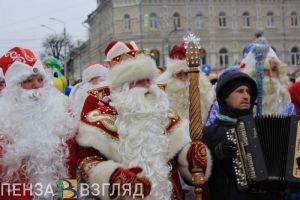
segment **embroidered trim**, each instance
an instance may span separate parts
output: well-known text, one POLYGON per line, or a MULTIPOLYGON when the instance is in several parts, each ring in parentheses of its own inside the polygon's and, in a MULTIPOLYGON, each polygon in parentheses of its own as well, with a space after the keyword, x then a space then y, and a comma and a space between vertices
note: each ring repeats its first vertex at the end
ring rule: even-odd
POLYGON ((78 168, 79 168, 80 173, 86 182, 87 180, 88 182, 90 170, 97 165, 103 161, 103 158, 99 156, 89 156, 91 157, 87 157, 83 159, 80 163, 78 168))
POLYGON ((89 123, 101 122, 104 127, 108 130, 113 132, 117 132, 117 127, 115 125, 116 116, 115 115, 107 114, 102 114, 99 110, 95 109, 96 110, 91 111, 85 115, 86 119, 89 123))

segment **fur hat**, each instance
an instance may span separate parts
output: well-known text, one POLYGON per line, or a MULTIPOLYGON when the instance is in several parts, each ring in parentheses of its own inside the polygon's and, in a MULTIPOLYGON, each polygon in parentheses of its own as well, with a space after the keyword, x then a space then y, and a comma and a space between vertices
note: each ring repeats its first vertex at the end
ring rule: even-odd
POLYGON ((256 82, 250 77, 246 74, 235 70, 236 71, 230 71, 221 75, 217 83, 216 90, 216 95, 218 103, 221 109, 221 107, 223 107, 227 106, 225 100, 236 88, 243 85, 248 86, 251 96, 251 107, 253 108, 257 95, 257 89, 256 82))
POLYGON ((15 47, 11 49, 0 58, 0 67, 2 68, 3 72, 5 75, 7 86, 16 84, 24 80, 31 75, 38 74, 45 78, 46 74, 44 69, 42 65, 37 59, 31 50, 27 49, 24 49, 20 47, 15 47))
POLYGON ((177 73, 181 71, 188 71, 188 67, 186 61, 186 51, 183 43, 182 43, 178 45, 174 45, 171 51, 170 50, 169 58, 167 61, 167 70, 171 71, 173 73, 177 73))
POLYGON ((167 58, 166 67, 166 71, 160 75, 158 79, 157 78, 157 83, 163 83, 167 81, 172 75, 177 73, 181 71, 188 71, 189 68, 188 68, 186 60, 186 51, 183 43, 182 43, 178 45, 174 45, 171 51, 170 52, 168 60, 167 58))
POLYGON ((87 68, 83 70, 83 81, 84 83, 88 82, 92 79, 96 77, 100 77, 104 80, 105 80, 107 76, 108 70, 104 65, 98 64, 95 64, 87 66, 87 68))
POLYGON ((128 83, 139 80, 148 78, 152 80, 157 76, 158 72, 155 62, 144 50, 139 50, 134 42, 128 42, 112 41, 105 50, 106 60, 108 62, 110 69, 108 73, 108 79, 111 90, 119 87, 126 83, 128 83))

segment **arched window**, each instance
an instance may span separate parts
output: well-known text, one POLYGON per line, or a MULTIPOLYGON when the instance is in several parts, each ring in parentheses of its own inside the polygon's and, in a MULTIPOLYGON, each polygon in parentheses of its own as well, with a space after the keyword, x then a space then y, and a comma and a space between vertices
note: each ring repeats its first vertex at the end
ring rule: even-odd
POLYGON ((267 15, 267 27, 274 27, 274 16, 272 12, 268 12, 267 15))
POLYGON ((127 14, 125 14, 123 18, 123 27, 125 31, 130 31, 131 29, 131 20, 129 15, 127 14))
POLYGON ((153 30, 157 30, 158 25, 157 14, 155 13, 151 13, 150 16, 149 20, 150 24, 150 29, 153 30))
POLYGON ((246 28, 250 27, 250 16, 248 12, 244 12, 243 15, 243 27, 246 28))
POLYGON ((219 27, 226 27, 226 17, 224 12, 220 12, 219 15, 219 27))
POLYGON ((181 27, 180 19, 180 15, 178 13, 174 13, 173 18, 173 20, 174 30, 181 27))
POLYGON ((298 25, 298 17, 296 12, 292 12, 291 15, 291 26, 293 27, 297 27, 298 25))
POLYGON ((220 48, 219 55, 219 63, 221 67, 227 67, 229 63, 228 58, 228 52, 226 48, 222 48, 221 50, 220 48))
POLYGON ((300 55, 299 48, 297 47, 293 47, 291 50, 291 64, 295 66, 296 65, 300 65, 300 55))
POLYGON ((203 28, 203 19, 204 21, 203 16, 202 14, 197 14, 196 17, 196 28, 200 29, 203 28))

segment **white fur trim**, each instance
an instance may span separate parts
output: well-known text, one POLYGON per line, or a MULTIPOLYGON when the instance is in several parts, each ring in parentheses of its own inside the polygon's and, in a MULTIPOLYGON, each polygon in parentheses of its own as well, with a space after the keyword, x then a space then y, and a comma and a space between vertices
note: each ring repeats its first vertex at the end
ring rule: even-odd
MULTIPOLYGON (((179 169, 179 170, 184 178, 191 183, 192 183, 192 175, 189 170, 189 166, 187 158, 187 153, 191 145, 189 144, 187 145, 186 145, 180 153, 178 157, 179 169)), ((204 177, 205 181, 206 181, 210 178, 212 169, 212 159, 211 154, 208 148, 206 146, 207 158, 207 166, 204 177)))
POLYGON ((175 157, 181 150, 181 149, 189 143, 191 142, 189 131, 188 121, 186 120, 182 120, 182 122, 180 122, 180 124, 174 126, 178 126, 171 130, 171 131, 169 135, 170 142, 169 145, 169 158, 171 159, 175 157))
POLYGON ((134 49, 134 50, 138 50, 138 47, 134 41, 130 41, 129 43, 131 44, 134 49))
POLYGON ((187 64, 186 60, 171 59, 167 59, 167 65, 166 63, 167 71, 168 71, 172 73, 172 74, 177 73, 181 71, 188 71, 189 69, 187 65, 187 64))
POLYGON ((206 124, 207 118, 209 114, 210 110, 215 98, 214 96, 214 92, 213 87, 205 74, 201 72, 199 72, 199 80, 200 96, 201 112, 202 120, 203 124, 206 124))
POLYGON ((100 163, 94 167, 89 171, 89 179, 88 181, 90 185, 96 184, 94 185, 99 186, 99 191, 95 191, 95 193, 99 192, 100 190, 100 194, 101 195, 97 196, 103 200, 109 200, 112 198, 109 198, 109 180, 112 174, 117 168, 122 167, 122 165, 112 161, 105 161, 100 163), (101 189, 104 188, 105 188, 105 190, 101 189))
POLYGON ((115 57, 128 52, 131 51, 126 45, 126 44, 122 42, 118 42, 108 51, 106 61, 110 61, 115 57))
POLYGON ((78 134, 76 137, 76 141, 77 141, 79 145, 86 147, 91 147, 101 152, 107 159, 116 161, 120 161, 120 155, 118 151, 119 145, 119 141, 114 140, 106 133, 102 130, 98 128, 86 124, 82 122, 80 122, 78 134))
POLYGON ((108 72, 108 69, 102 65, 100 64, 96 64, 92 65, 88 67, 84 70, 83 71, 83 80, 81 80, 85 83, 89 82, 92 78, 99 77, 100 77, 104 80, 105 80, 108 72))
POLYGON ((118 64, 112 67, 108 74, 108 80, 110 84, 110 89, 113 89, 112 90, 121 86, 125 83, 130 83, 130 82, 148 78, 152 80, 158 75, 158 73, 155 62, 154 61, 151 57, 144 55, 137 55, 137 57, 132 59, 125 60, 118 64))
POLYGON ((48 77, 41 63, 38 61, 32 66, 26 64, 18 61, 15 61, 7 70, 5 75, 6 83, 8 87, 12 86, 21 82, 27 78, 32 75, 38 74, 42 76, 44 78, 48 77), (34 69, 37 69, 37 72, 34 72, 34 69))

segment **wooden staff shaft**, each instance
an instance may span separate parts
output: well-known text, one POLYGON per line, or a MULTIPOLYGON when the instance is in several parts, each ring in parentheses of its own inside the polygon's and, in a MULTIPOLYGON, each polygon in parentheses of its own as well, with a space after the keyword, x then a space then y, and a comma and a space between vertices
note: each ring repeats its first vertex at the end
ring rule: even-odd
MULTIPOLYGON (((189 127, 190 135, 193 143, 199 142, 202 137, 202 130, 203 126, 201 114, 200 92, 199 85, 199 71, 197 70, 192 70, 188 73, 189 83, 189 118, 190 122, 189 127)), ((204 176, 203 169, 199 166, 195 165, 192 170, 192 180, 195 187, 195 200, 202 200, 202 194, 203 190, 202 187, 204 184, 204 176)))

